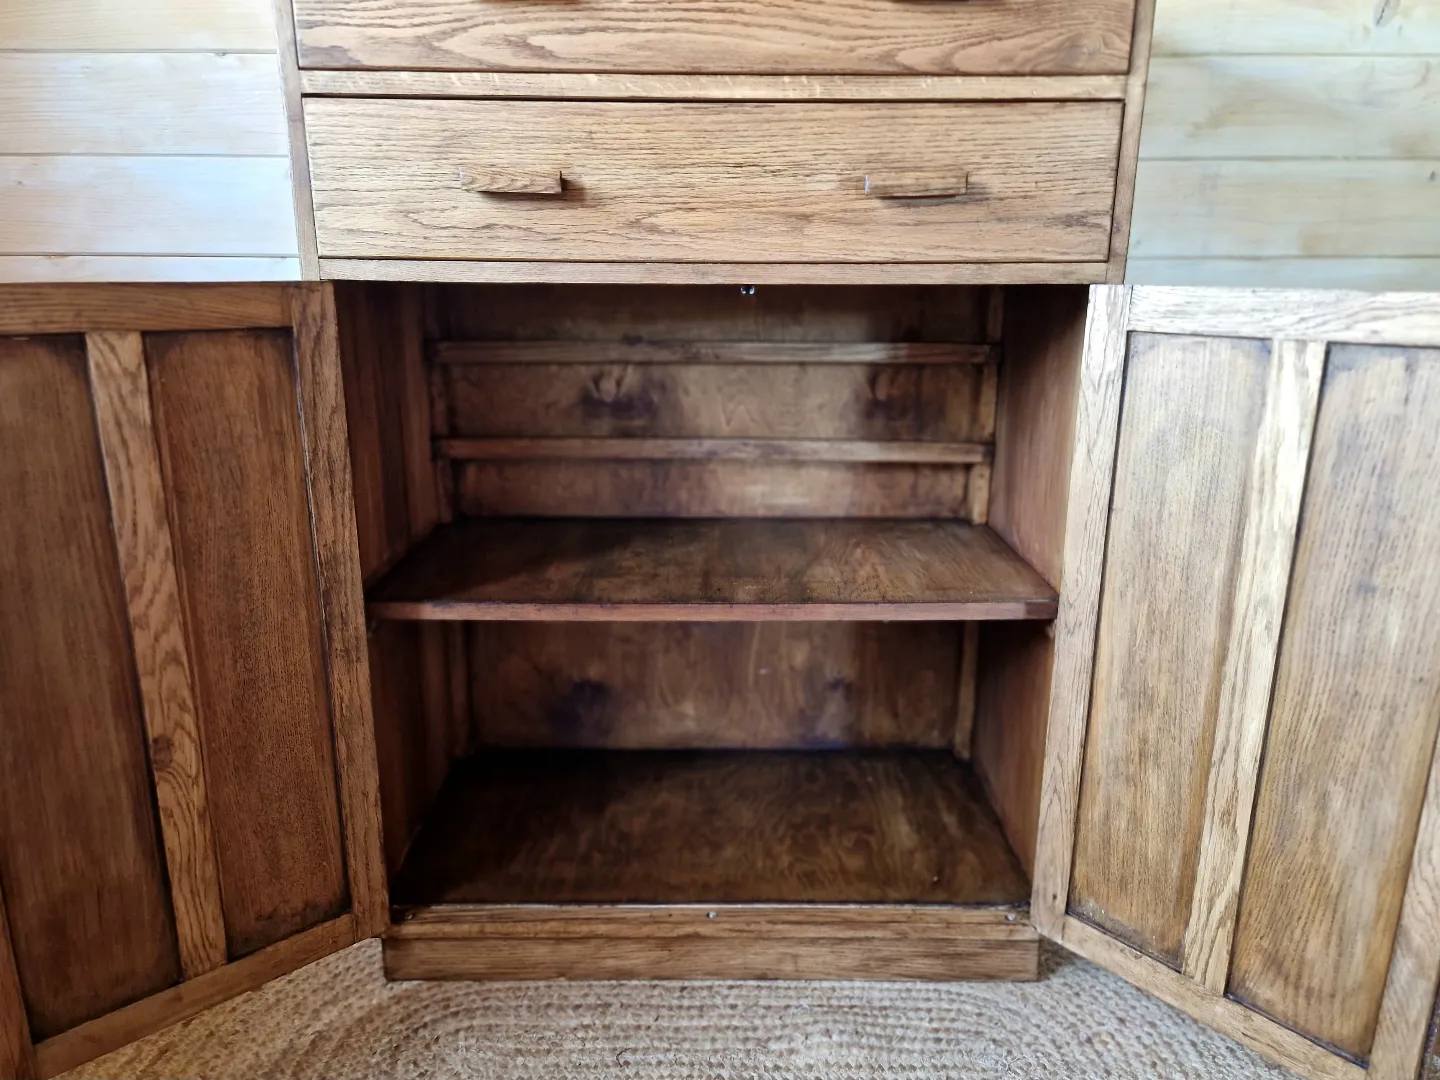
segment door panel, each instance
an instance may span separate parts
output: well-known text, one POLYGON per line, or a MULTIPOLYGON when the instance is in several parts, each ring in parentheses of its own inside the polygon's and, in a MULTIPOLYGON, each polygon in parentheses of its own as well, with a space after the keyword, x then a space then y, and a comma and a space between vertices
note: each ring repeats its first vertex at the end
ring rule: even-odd
POLYGON ((1131 340, 1113 484, 1107 563, 1103 586, 1070 896, 1071 909, 1144 952, 1177 968, 1191 903, 1224 648, 1231 614, 1230 598, 1245 506, 1249 464, 1264 401, 1270 344, 1262 341, 1137 334, 1131 340))
POLYGON ((83 337, 0 338, 0 575, 0 880, 30 1031, 42 1039, 179 981, 179 960, 156 823, 146 775, 144 733, 127 642, 128 626, 87 379, 83 337))
POLYGON ((1033 912, 1041 930, 1306 1076, 1412 1080, 1422 1059, 1428 1006, 1440 981, 1440 620, 1440 297, 1102 288, 1093 293, 1070 497, 1033 912))
POLYGON ((1337 345, 1330 349, 1294 566, 1228 987, 1237 999, 1359 1059, 1372 1047, 1440 718, 1440 422, 1440 352, 1337 345))
POLYGON ((6 334, 25 334, 28 320, 58 337, 0 337, 0 797, 0 1075, 51 1076, 374 932, 385 911, 372 724, 364 649, 359 570, 330 294, 320 286, 108 287, 0 288, 0 321, 6 334))
POLYGON ((317 583, 311 542, 290 334, 278 329, 147 335, 145 342, 156 427, 186 624, 189 629, 229 953, 234 959, 340 913, 347 902, 317 583))

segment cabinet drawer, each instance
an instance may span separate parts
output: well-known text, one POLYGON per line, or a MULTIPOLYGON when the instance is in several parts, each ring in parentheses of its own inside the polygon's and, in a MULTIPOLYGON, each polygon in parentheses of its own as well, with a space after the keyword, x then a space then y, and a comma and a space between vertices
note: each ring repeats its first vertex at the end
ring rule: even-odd
POLYGON ((716 0, 703 4, 669 4, 646 0, 593 0, 584 4, 544 0, 294 0, 301 65, 318 68, 412 68, 505 71, 824 74, 1119 74, 1128 70, 1135 0, 716 0))
POLYGON ((821 263, 1102 261, 1108 256, 1121 112, 1119 103, 945 104, 721 104, 310 99, 305 110, 319 248, 321 256, 558 261, 797 262, 821 263))

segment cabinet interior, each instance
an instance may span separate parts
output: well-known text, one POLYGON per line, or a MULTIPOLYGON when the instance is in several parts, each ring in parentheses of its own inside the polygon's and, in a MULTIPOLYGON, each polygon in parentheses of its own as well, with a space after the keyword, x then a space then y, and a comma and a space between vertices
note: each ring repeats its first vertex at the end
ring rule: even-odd
POLYGON ((367 612, 386 855, 396 913, 448 904, 776 903, 1024 906, 1029 897, 1074 407, 1086 300, 1085 288, 427 285, 354 283, 336 289, 367 612))

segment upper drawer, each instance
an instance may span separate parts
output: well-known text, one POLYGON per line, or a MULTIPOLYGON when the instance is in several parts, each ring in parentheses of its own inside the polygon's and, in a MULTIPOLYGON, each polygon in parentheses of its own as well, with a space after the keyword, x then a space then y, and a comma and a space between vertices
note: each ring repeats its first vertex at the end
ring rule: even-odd
POLYGON ((1108 257, 1121 113, 1116 102, 967 104, 660 103, 307 99, 305 106, 319 251, 322 256, 493 260, 872 263, 877 262, 1102 261, 1108 257))
POLYGON ((301 65, 316 68, 412 68, 534 72, 541 71, 774 74, 1116 74, 1128 71, 1135 0, 709 0, 705 3, 676 3, 663 0, 563 0, 293 0, 301 65))

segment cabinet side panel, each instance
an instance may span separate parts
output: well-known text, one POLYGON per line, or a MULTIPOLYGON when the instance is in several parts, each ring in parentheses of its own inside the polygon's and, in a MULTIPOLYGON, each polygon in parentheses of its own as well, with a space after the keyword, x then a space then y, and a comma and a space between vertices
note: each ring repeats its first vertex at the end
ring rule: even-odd
POLYGON ((1391 956, 1440 718, 1440 580, 1433 571, 1440 535, 1440 360, 1434 351, 1335 345, 1331 354, 1321 400, 1239 912, 1229 984, 1232 996, 1357 1059, 1369 1053, 1391 956))
POLYGON ((1080 794, 1070 905, 1073 912, 1154 957, 1176 966, 1190 909, 1235 572, 1254 447, 1265 397, 1270 347, 1259 341, 1136 334, 1131 339, 1115 472, 1090 715, 1080 794))
POLYGON ((14 951, 33 1037, 43 1039, 179 981, 178 952, 158 839, 121 582, 85 369, 83 342, 78 338, 0 340, 0 606, 0 870, 14 951))
POLYGON ((317 584, 304 480, 291 339, 283 330, 151 335, 147 339, 153 402, 196 682, 230 953, 234 959, 340 913, 347 901, 317 584))

